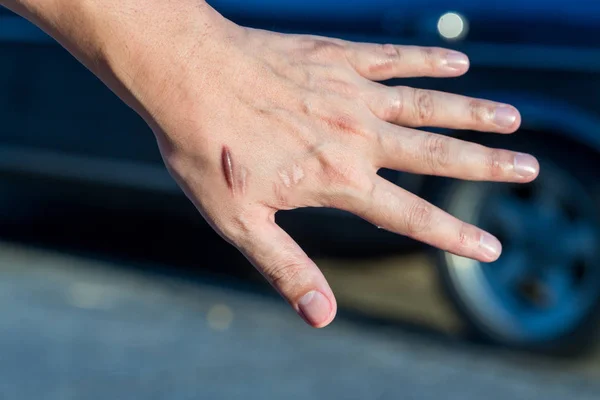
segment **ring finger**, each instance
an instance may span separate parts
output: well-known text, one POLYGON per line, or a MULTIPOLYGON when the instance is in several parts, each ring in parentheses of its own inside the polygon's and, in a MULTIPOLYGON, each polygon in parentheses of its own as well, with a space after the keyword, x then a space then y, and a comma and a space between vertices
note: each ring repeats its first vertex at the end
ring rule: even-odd
POLYGON ((539 163, 533 156, 502 149, 495 149, 443 135, 431 133, 413 129, 400 127, 387 123, 382 123, 382 127, 378 132, 378 147, 376 163, 376 167, 383 168, 389 168, 417 174, 434 175, 468 180, 514 182, 524 183, 529 182, 536 178, 539 172, 539 163))

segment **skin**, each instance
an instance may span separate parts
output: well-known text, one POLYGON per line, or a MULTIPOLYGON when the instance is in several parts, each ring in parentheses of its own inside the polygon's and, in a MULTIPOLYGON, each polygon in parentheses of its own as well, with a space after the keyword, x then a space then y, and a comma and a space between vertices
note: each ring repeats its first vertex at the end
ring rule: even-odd
POLYGON ((142 117, 152 129, 167 168, 202 215, 221 236, 241 251, 310 326, 324 327, 332 321, 336 312, 336 299, 320 270, 295 242, 275 223, 275 212, 303 207, 329 207, 349 211, 380 227, 465 257, 491 263, 500 256, 501 246, 497 239, 476 227, 460 221, 418 197, 377 176, 377 170, 384 167, 414 173, 477 180, 525 183, 537 178, 539 165, 533 156, 494 149, 412 128, 441 127, 510 134, 520 127, 519 112, 511 106, 449 94, 404 87, 388 87, 378 82, 392 78, 415 77, 457 77, 467 72, 469 65, 467 56, 446 49, 355 43, 322 37, 281 34, 241 27, 227 20, 201 0, 0 0, 1 4, 23 15, 54 37, 142 117))

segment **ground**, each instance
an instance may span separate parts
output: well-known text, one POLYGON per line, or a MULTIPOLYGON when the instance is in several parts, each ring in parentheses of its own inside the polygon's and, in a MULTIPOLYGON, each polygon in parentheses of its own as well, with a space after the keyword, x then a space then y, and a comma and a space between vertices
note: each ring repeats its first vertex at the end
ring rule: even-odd
POLYGON ((221 280, 167 276, 129 265, 4 243, 0 247, 0 396, 3 400, 124 399, 381 399, 544 399, 597 399, 600 394, 598 357, 568 363, 503 352, 432 334, 455 330, 457 322, 436 296, 423 294, 432 280, 420 277, 418 270, 428 271, 423 258, 373 261, 372 274, 358 274, 360 267, 349 265, 344 275, 334 261, 320 261, 338 293, 342 305, 349 310, 362 307, 393 319, 405 312, 421 318, 416 325, 430 328, 408 329, 403 326, 372 324, 354 318, 345 310, 331 327, 319 331, 308 328, 280 299, 221 280), (392 271, 397 263, 406 265, 404 276, 392 271), (388 288, 374 283, 384 277, 388 288), (363 296, 351 296, 360 285, 363 296))

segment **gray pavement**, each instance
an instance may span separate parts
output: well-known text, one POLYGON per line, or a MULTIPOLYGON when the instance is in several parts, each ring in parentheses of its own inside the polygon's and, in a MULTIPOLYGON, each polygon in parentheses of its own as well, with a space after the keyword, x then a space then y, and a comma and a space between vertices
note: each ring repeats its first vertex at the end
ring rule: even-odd
POLYGON ((533 399, 600 399, 600 384, 593 377, 548 367, 539 362, 528 362, 528 357, 506 358, 482 348, 446 345, 398 330, 384 330, 340 320, 325 330, 308 329, 280 300, 213 285, 145 274, 113 264, 3 244, 0 248, 0 396, 1 400, 58 399, 322 399, 533 399))

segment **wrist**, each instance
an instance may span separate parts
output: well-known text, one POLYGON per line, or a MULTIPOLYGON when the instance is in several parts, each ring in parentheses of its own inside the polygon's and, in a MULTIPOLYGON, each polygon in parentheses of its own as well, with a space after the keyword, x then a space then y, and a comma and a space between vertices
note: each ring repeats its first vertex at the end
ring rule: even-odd
POLYGON ((204 1, 192 0, 180 0, 174 3, 161 0, 135 0, 128 2, 128 8, 98 10, 105 7, 103 0, 91 0, 95 6, 94 13, 103 17, 98 22, 97 35, 101 44, 96 51, 97 74, 127 103, 139 113, 151 126, 162 125, 161 116, 169 113, 171 105, 178 104, 182 107, 181 101, 185 94, 183 89, 189 86, 186 82, 192 80, 197 84, 195 90, 201 93, 203 88, 198 86, 208 82, 213 69, 224 50, 227 38, 241 34, 242 29, 224 18, 204 1))
POLYGON ((166 2, 162 0, 139 0, 119 1, 108 6, 105 0, 85 0, 88 4, 84 12, 89 25, 94 27, 93 32, 88 36, 93 38, 92 48, 93 52, 87 55, 86 65, 128 104, 150 123, 162 112, 163 104, 172 101, 173 93, 185 78, 181 67, 192 59, 203 64, 196 67, 199 76, 206 69, 205 65, 210 63, 214 54, 218 52, 228 31, 235 30, 236 26, 224 18, 205 2, 197 0, 179 0, 175 2, 166 2))

